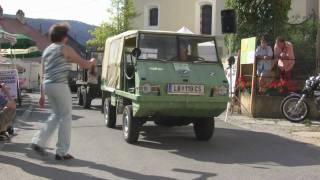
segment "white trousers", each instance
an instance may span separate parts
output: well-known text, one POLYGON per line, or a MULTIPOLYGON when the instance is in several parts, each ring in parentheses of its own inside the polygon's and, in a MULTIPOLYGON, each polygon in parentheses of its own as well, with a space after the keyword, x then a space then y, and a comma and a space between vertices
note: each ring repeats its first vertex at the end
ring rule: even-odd
POLYGON ((46 147, 49 139, 58 127, 58 141, 56 145, 57 149, 56 150, 56 154, 63 156, 69 152, 70 147, 71 133, 72 111, 72 99, 70 90, 67 84, 46 84, 44 89, 47 96, 52 109, 52 113, 45 124, 42 127, 39 132, 36 133, 33 138, 32 141, 33 144, 36 144, 41 147, 46 147))

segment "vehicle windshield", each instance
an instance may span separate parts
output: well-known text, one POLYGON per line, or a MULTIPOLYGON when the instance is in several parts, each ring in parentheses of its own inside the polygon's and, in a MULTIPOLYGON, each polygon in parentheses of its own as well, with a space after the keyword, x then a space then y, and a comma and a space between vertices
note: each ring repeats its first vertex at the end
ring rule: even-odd
POLYGON ((214 38, 205 37, 183 36, 165 35, 145 34, 141 34, 139 41, 139 47, 141 50, 141 56, 138 58, 141 60, 155 60, 170 61, 193 62, 218 62, 215 45, 214 38))

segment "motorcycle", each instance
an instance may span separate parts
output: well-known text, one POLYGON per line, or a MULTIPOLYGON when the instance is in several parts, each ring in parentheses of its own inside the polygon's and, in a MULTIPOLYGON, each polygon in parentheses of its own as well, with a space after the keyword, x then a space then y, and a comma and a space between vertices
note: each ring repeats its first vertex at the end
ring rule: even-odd
POLYGON ((307 101, 306 102, 307 98, 311 98, 314 99, 314 102, 319 112, 320 110, 320 74, 317 76, 312 76, 307 80, 306 80, 304 88, 303 87, 302 93, 292 93, 285 98, 282 102, 280 107, 281 109, 282 115, 288 120, 296 123, 301 122, 307 117, 310 110, 310 108, 307 101))

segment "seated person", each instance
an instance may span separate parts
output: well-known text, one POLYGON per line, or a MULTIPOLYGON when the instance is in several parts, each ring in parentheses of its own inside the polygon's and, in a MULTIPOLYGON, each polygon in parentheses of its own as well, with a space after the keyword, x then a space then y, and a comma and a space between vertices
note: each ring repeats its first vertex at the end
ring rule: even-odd
POLYGON ((267 40, 263 37, 261 37, 260 42, 260 46, 257 47, 256 51, 257 69, 257 74, 259 77, 259 85, 260 87, 264 85, 268 80, 272 80, 273 76, 271 71, 273 67, 274 64, 273 59, 273 53, 272 49, 268 44, 267 40))
POLYGON ((278 61, 278 65, 280 72, 280 79, 286 81, 291 80, 292 72, 291 74, 294 65, 295 63, 295 58, 294 53, 293 46, 291 42, 285 41, 285 39, 281 37, 279 37, 276 39, 276 43, 274 49, 274 55, 277 61, 278 61))
POLYGON ((16 104, 13 99, 12 99, 8 89, 5 85, 6 84, 1 84, 0 87, 0 89, 3 95, 0 94, 0 141, 6 140, 10 140, 10 139, 6 132, 9 126, 11 125, 16 113, 16 104))
POLYGON ((181 61, 190 61, 190 54, 189 56, 188 46, 180 46, 179 53, 179 57, 181 61))
POLYGON ((97 71, 95 66, 92 66, 88 71, 88 77, 87 75, 88 79, 87 80, 88 84, 96 85, 98 84, 97 71))

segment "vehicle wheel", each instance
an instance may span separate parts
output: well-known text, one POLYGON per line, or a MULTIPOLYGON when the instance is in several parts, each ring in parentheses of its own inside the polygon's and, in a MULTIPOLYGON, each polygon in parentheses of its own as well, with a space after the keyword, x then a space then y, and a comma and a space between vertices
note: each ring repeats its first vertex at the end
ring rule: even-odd
POLYGON ((83 97, 81 92, 81 88, 79 87, 77 91, 78 101, 78 105, 82 106, 83 104, 83 97))
POLYGON ((91 99, 90 95, 86 89, 85 90, 82 94, 83 98, 83 108, 85 109, 89 109, 91 106, 91 99))
POLYGON ((116 107, 112 106, 111 104, 111 100, 108 98, 106 98, 104 104, 104 118, 106 126, 110 128, 114 128, 116 124, 116 118, 117 116, 116 111, 116 107))
POLYGON ((133 144, 137 143, 139 135, 140 127, 141 124, 140 124, 139 120, 133 117, 132 107, 133 106, 129 105, 125 107, 123 114, 123 132, 124 138, 128 143, 133 144))
POLYGON ((300 99, 300 97, 296 96, 287 96, 282 102, 280 107, 281 109, 282 115, 288 120, 292 122, 297 123, 302 122, 307 116, 309 112, 309 108, 307 103, 304 101, 303 100, 299 106, 298 107, 298 103, 300 99))
POLYGON ((105 102, 106 98, 107 98, 104 92, 102 92, 101 95, 102 98, 101 103, 102 104, 101 107, 101 113, 104 113, 104 109, 105 105, 104 106, 105 102))
POLYGON ((204 119, 199 119, 193 122, 194 130, 196 138, 201 141, 206 141, 210 140, 214 132, 215 125, 214 118, 202 118, 204 119))

